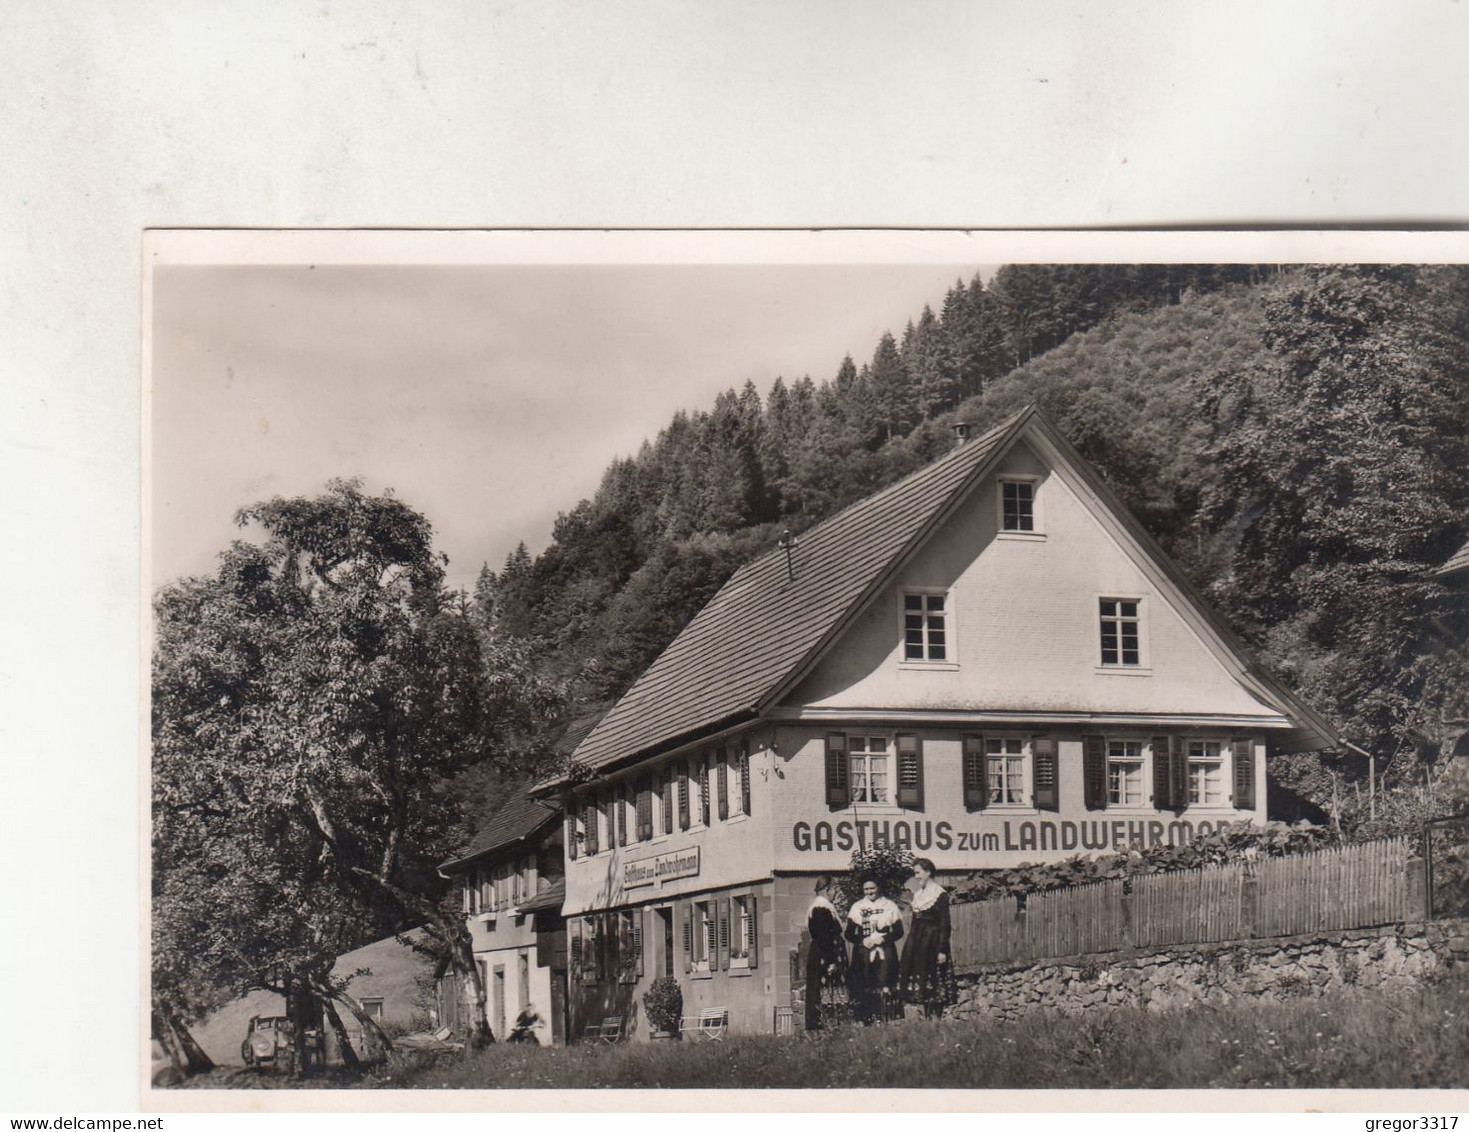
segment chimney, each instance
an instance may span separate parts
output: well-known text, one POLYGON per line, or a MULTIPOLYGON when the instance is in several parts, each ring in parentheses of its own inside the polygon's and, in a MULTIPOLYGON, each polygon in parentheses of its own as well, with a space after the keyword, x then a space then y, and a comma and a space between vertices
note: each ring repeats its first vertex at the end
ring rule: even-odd
POLYGON ((969 422, 959 421, 951 425, 955 438, 955 447, 963 444, 969 439, 971 426, 969 422))

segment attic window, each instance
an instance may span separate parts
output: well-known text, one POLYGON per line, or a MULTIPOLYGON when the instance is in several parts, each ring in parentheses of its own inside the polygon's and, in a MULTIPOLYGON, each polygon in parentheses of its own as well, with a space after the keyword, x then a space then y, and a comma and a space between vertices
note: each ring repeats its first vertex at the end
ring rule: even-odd
POLYGON ((1034 484, 1031 480, 1011 479, 1002 479, 1001 484, 1002 530, 1009 532, 1032 532, 1036 530, 1034 499, 1034 484))
POLYGON ((949 657, 949 644, 947 594, 942 592, 918 592, 908 591, 903 594, 904 645, 903 656, 905 661, 946 661, 949 657))

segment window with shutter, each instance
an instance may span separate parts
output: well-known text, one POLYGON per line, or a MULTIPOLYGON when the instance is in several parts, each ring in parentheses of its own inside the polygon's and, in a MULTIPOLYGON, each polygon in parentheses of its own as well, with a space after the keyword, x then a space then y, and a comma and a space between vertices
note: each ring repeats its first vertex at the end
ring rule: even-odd
POLYGON ((902 807, 921 810, 924 804, 923 791, 923 764, 921 739, 917 735, 901 734, 896 737, 898 766, 897 771, 898 785, 897 796, 898 804, 902 807))
POLYGON ((1058 760, 1056 740, 1049 736, 1035 736, 1031 738, 1032 758, 1032 787, 1033 805, 1038 809, 1059 811, 1059 781, 1058 760))
POLYGON ((666 835, 674 831, 674 818, 675 796, 677 785, 676 775, 671 767, 665 767, 662 776, 662 823, 661 832, 666 835))
POLYGON ((748 967, 748 947, 749 935, 748 912, 749 904, 753 899, 753 895, 737 895, 730 899, 729 928, 729 965, 731 969, 739 969, 748 967))
POLYGON ((678 784, 679 826, 680 830, 688 830, 691 824, 690 803, 690 783, 687 763, 681 760, 677 765, 678 771, 678 784))
POLYGON ((716 903, 716 910, 718 919, 717 930, 717 969, 726 970, 730 968, 730 899, 721 897, 716 903))
POLYGON ((1083 777, 1085 803, 1087 810, 1098 810, 1105 809, 1107 805, 1107 743, 1105 737, 1093 735, 1085 737, 1083 777))
POLYGON ((717 806, 719 820, 724 821, 729 817, 728 760, 727 748, 721 746, 718 751, 714 772, 717 790, 717 806))
POLYGON ((758 919, 758 900, 755 893, 751 893, 747 898, 747 922, 748 926, 747 947, 747 960, 750 968, 756 968, 758 964, 758 942, 759 938, 758 919))
POLYGON ((825 762, 827 802, 829 807, 836 809, 845 808, 849 803, 849 786, 846 736, 841 733, 829 733, 826 737, 826 755, 825 762))
POLYGON ((693 967, 693 906, 685 903, 681 917, 683 962, 683 969, 685 973, 691 972, 693 967))
POLYGON ((1245 810, 1254 810, 1256 805, 1255 768, 1253 741, 1248 738, 1236 738, 1231 741, 1233 769, 1234 793, 1233 803, 1236 809, 1245 810))
POLYGON ((748 741, 743 741, 740 748, 739 775, 741 803, 741 812, 748 815, 751 811, 751 793, 750 760, 748 741))
POLYGON ((1184 737, 1176 735, 1171 737, 1168 757, 1171 795, 1175 809, 1182 809, 1186 803, 1187 793, 1187 760, 1186 743, 1184 737))
POLYGON ((595 795, 589 794, 584 800, 583 821, 585 829, 586 849, 588 856, 595 856, 599 850, 599 807, 595 795))
POLYGON ((638 781, 637 796, 637 837, 639 841, 649 840, 653 837, 652 822, 652 793, 649 779, 645 776, 638 781))
POLYGON ((574 806, 567 806, 566 815, 564 838, 569 859, 576 860, 578 856, 579 843, 576 813, 574 806))
POLYGON ((1155 736, 1151 741, 1153 764, 1153 806, 1159 809, 1169 809, 1175 806, 1172 789, 1172 767, 1170 738, 1166 736, 1155 736))
POLYGON ((711 816, 712 810, 710 757, 707 752, 700 754, 697 758, 697 772, 699 787, 700 822, 706 827, 712 825, 711 816))
POLYGON ((582 936, 580 920, 574 918, 568 922, 569 946, 569 978, 572 983, 585 982, 584 942, 582 936))
POLYGON ((1185 799, 1188 805, 1224 805, 1227 800, 1227 789, 1225 771, 1225 746, 1220 740, 1185 739, 1187 766, 1187 793, 1185 799))
POLYGON ((989 796, 987 766, 983 737, 969 735, 964 737, 963 762, 963 783, 964 803, 967 809, 973 810, 985 807, 989 796))
POLYGON ((614 791, 613 802, 616 811, 618 846, 626 846, 628 842, 628 790, 626 785, 621 785, 614 791))

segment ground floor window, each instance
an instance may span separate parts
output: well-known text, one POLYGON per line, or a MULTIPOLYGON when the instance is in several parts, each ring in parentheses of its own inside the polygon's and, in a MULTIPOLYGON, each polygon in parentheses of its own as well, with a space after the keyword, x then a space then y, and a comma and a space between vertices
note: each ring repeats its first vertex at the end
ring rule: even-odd
POLYGON ((697 972, 707 972, 711 970, 711 958, 715 952, 717 925, 711 902, 701 900, 693 905, 692 960, 692 969, 697 972))
POLYGON ((753 895, 733 896, 731 904, 731 918, 729 950, 730 965, 732 968, 749 966, 752 938, 752 909, 753 895))

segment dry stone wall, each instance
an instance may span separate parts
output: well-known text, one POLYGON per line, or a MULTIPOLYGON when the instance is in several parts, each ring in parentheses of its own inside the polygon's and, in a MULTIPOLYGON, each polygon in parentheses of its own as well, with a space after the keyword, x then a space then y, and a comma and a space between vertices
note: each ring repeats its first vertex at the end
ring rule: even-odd
POLYGON ((1390 991, 1408 989, 1430 974, 1452 963, 1469 961, 1469 920, 1453 920, 1264 940, 1181 946, 1147 952, 1122 952, 1048 960, 1023 967, 993 967, 960 975, 960 996, 952 1015, 1011 1020, 1039 1009, 1070 1013, 1101 1006, 1130 1006, 1161 1010, 1202 1002, 1223 1002, 1246 997, 1286 999, 1354 985, 1390 991))

